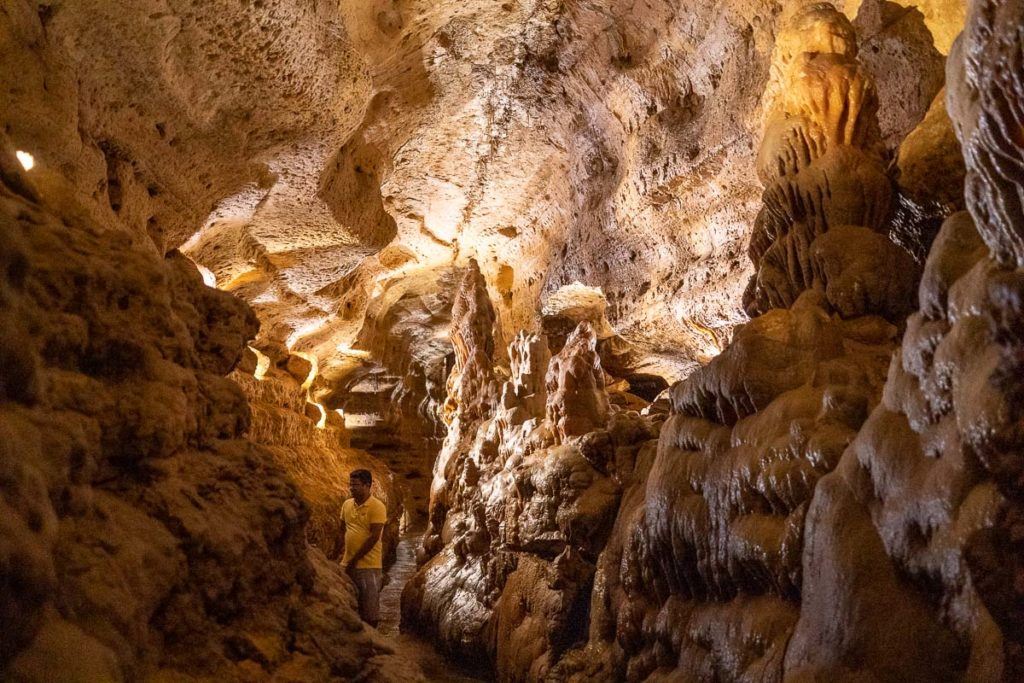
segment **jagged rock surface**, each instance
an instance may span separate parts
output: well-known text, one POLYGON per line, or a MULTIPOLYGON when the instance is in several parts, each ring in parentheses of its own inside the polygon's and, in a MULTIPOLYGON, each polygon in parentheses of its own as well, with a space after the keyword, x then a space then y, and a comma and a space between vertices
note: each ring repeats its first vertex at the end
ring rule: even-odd
POLYGON ((373 494, 387 505, 388 519, 383 535, 385 563, 393 559, 399 533, 399 522, 404 512, 402 503, 403 493, 395 484, 393 472, 378 459, 365 451, 349 447, 349 434, 341 417, 333 411, 327 411, 321 416, 299 383, 306 375, 297 378, 272 366, 259 380, 247 372, 236 370, 231 376, 246 395, 252 415, 252 424, 246 435, 251 440, 266 447, 278 466, 291 478, 309 509, 309 521, 306 527, 307 539, 331 560, 340 558, 342 533, 341 506, 349 496, 348 475, 353 469, 369 469, 374 477, 373 494))
POLYGON ((485 659, 507 679, 1018 680, 1024 677, 1021 452, 1024 213, 1022 2, 977 0, 949 61, 946 97, 938 64, 961 23, 958 0, 845 2, 846 22, 831 5, 733 0, 715 4, 654 1, 251 2, 8 0, 0 10, 1 130, 37 157, 30 184, 3 150, 0 225, 0 583, 0 674, 5 678, 224 678, 402 677, 354 618, 349 584, 303 537, 327 547, 336 529, 345 433, 375 448, 411 451, 388 460, 415 475, 447 426, 433 480, 423 568, 407 593, 406 618, 433 632, 448 650, 485 659), (244 306, 205 287, 174 246, 209 269, 216 283, 251 303, 265 325, 257 346, 282 359, 293 380, 225 379, 255 326, 244 306), (621 389, 660 393, 649 371, 680 378, 669 394, 672 413, 653 447, 659 409, 621 389), (750 269, 740 254, 753 226, 747 324, 736 302, 750 269), (334 407, 360 424, 342 432, 334 407), (323 379, 295 389, 315 364, 323 379))
POLYGON ((982 681, 1017 680, 1023 676, 1020 522, 1021 518, 1021 328, 1024 297, 1020 237, 1024 232, 1024 141, 1005 134, 1024 124, 1024 92, 1021 87, 1024 3, 979 1, 970 4, 967 26, 951 52, 948 68, 948 106, 965 155, 967 213, 954 214, 946 221, 932 249, 920 287, 920 311, 911 316, 900 351, 893 357, 883 398, 831 476, 822 480, 808 514, 804 612, 787 656, 787 667, 808 677, 848 677, 861 670, 891 680, 960 678, 982 681))
MULTIPOLYGON (((518 526, 491 509, 494 474, 452 467, 444 478, 454 500, 481 501, 438 555, 429 561, 408 600, 413 618, 433 623, 448 644, 485 648, 505 679, 637 680, 678 676, 706 680, 1015 680, 1020 674, 1019 548, 1019 333, 1024 298, 1014 240, 1023 223, 1021 145, 1003 136, 1021 127, 1020 85, 999 66, 1020 61, 1021 3, 989 3, 972 6, 972 25, 953 52, 949 104, 967 159, 967 212, 951 215, 934 241, 919 285, 920 311, 911 315, 919 272, 910 253, 890 241, 898 202, 881 153, 873 83, 857 61, 853 26, 827 4, 796 8, 776 43, 774 104, 758 163, 766 193, 750 246, 756 272, 744 300, 754 319, 740 328, 722 355, 672 389, 672 414, 662 429, 655 458, 639 459, 594 566, 587 643, 565 649, 582 634, 562 617, 574 595, 559 594, 537 558, 527 556, 514 567, 472 564, 492 553, 490 536, 518 526), (479 601, 459 616, 442 613, 439 604, 469 605, 457 588, 486 596, 501 584, 500 597, 479 601), (537 619, 552 624, 545 640, 531 634, 537 619), (522 626, 501 628, 504 609, 522 626), (457 566, 467 584, 452 580, 457 566)), ((548 382, 550 439, 586 435, 607 404, 576 400, 582 416, 550 410, 551 396, 575 387, 589 399, 600 382, 577 336, 564 345, 574 357, 552 362, 550 378, 571 365, 572 383, 548 382)), ((480 462, 514 437, 493 441, 494 424, 486 421, 463 437, 448 462, 480 462)), ((904 157, 923 156, 944 143, 940 133, 904 157)), ((537 452, 527 443, 519 446, 525 466, 537 452)), ((514 378, 503 395, 524 394, 514 378)), ((512 348, 516 360, 532 355, 512 348)))
MULTIPOLYGON (((38 157, 41 170, 60 168, 97 218, 147 232, 161 249, 179 247, 214 274, 218 285, 250 301, 263 323, 260 342, 314 353, 325 376, 349 361, 343 349, 361 348, 419 404, 426 398, 423 378, 442 379, 444 351, 429 347, 446 329, 446 314, 421 325, 394 325, 416 350, 415 368, 400 367, 404 359, 358 341, 399 300, 394 316, 412 319, 437 296, 451 267, 477 258, 496 309, 498 354, 519 329, 539 330, 536 312, 544 300, 578 280, 603 290, 612 327, 636 349, 628 371, 679 378, 716 353, 743 317, 733 304, 750 272, 742 254, 759 196, 753 161, 779 8, 761 0, 680 4, 668 0, 524 1, 297 2, 254 3, 147 0, 122 7, 98 0, 11 0, 0 20, 5 68, 0 76, 9 104, 0 115, 9 136, 38 157)), ((905 18, 878 34, 880 72, 900 95, 885 102, 893 132, 913 127, 936 69, 919 23, 905 18), (921 96, 901 96, 919 81, 921 96)))
POLYGON ((244 302, 205 286, 194 266, 176 252, 163 258, 142 238, 122 230, 101 228, 50 181, 43 197, 24 175, 5 140, 0 151, 0 363, 4 369, 0 402, 0 586, 0 675, 6 680, 97 680, 211 678, 225 680, 350 678, 359 674, 391 680, 415 674, 385 657, 388 649, 357 619, 350 582, 304 539, 309 512, 292 483, 267 450, 242 438, 252 419, 242 390, 225 375, 234 367, 258 323, 244 302))
POLYGON ((636 461, 653 450, 657 422, 612 406, 607 395, 593 327, 582 322, 553 358, 544 339, 535 333, 517 335, 509 348, 510 376, 496 393, 493 366, 492 311, 480 272, 470 266, 456 295, 452 334, 458 357, 451 376, 450 430, 437 464, 423 565, 403 593, 403 623, 429 631, 446 651, 483 666, 493 666, 503 679, 541 680, 570 645, 582 638, 596 562, 609 532, 622 489, 633 481, 636 461))

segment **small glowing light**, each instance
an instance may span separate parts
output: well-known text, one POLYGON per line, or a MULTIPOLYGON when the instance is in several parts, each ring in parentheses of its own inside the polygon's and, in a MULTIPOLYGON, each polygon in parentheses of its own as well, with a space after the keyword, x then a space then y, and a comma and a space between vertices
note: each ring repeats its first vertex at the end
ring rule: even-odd
POLYGON ((33 155, 24 151, 18 150, 16 153, 16 157, 26 171, 30 170, 34 167, 35 163, 33 155))
POLYGON ((252 346, 247 347, 257 356, 257 365, 254 374, 255 379, 259 381, 263 380, 270 366, 270 358, 252 346))
POLYGON ((205 285, 212 288, 216 288, 217 284, 216 277, 211 270, 197 263, 196 265, 202 276, 205 285))

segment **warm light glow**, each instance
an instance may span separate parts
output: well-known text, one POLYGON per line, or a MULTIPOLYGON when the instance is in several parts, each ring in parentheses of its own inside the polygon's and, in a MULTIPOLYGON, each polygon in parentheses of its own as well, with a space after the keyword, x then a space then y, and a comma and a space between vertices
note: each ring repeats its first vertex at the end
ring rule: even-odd
MULTIPOLYGON (((305 352, 292 352, 297 356, 307 360, 311 365, 310 371, 301 386, 302 389, 308 392, 318 374, 318 358, 313 354, 305 352)), ((311 404, 315 402, 310 399, 311 404)))
POLYGON ((702 351, 705 358, 704 362, 719 355, 722 351, 722 345, 715 331, 710 328, 692 319, 687 322, 700 335, 704 342, 702 351))
POLYGON ((209 287, 216 288, 217 284, 216 277, 212 271, 204 266, 197 263, 196 265, 202 276, 204 283, 209 287))
POLYGON ((323 405, 313 399, 311 388, 318 374, 319 365, 317 355, 306 352, 291 352, 296 356, 300 357, 306 360, 310 363, 310 370, 300 388, 305 391, 307 403, 314 405, 320 413, 320 417, 316 424, 317 429, 325 429, 327 420, 327 412, 323 405))
POLYGON ((270 358, 257 349, 252 346, 247 347, 257 356, 257 365, 254 374, 255 379, 259 381, 263 380, 270 366, 270 358))
POLYGON ((350 429, 360 427, 367 427, 375 425, 378 420, 374 415, 368 414, 345 414, 345 428, 350 429))
POLYGON ((16 157, 26 171, 30 170, 34 167, 35 163, 33 155, 24 151, 18 150, 16 153, 16 157))
POLYGON ((322 318, 308 322, 294 330, 289 336, 286 341, 286 346, 290 352, 294 346, 300 339, 316 332, 328 322, 328 318, 322 318))
POLYGON ((342 343, 337 345, 336 350, 341 355, 359 358, 369 358, 371 355, 369 351, 351 348, 348 344, 342 343))
POLYGON ((586 285, 578 281, 563 286, 546 297, 542 305, 542 313, 546 315, 571 314, 575 312, 587 311, 597 318, 603 315, 607 307, 607 300, 600 286, 594 287, 586 285))
POLYGON ((209 269, 198 263, 188 255, 184 256, 197 268, 201 275, 205 285, 215 289, 217 284, 215 274, 209 269))
POLYGON ((327 412, 325 408, 320 404, 309 399, 309 403, 311 403, 317 407, 321 415, 321 416, 316 425, 317 429, 324 429, 326 425, 327 417, 327 412))

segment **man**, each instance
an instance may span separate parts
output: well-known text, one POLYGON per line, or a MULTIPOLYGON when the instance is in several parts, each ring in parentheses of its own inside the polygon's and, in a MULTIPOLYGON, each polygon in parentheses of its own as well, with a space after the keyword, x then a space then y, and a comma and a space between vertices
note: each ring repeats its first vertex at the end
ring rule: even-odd
POLYGON ((344 553, 342 565, 354 582, 358 591, 360 615, 363 620, 376 628, 379 620, 379 595, 382 584, 382 550, 381 537, 386 518, 386 507, 380 500, 371 495, 372 475, 369 470, 360 469, 350 472, 350 489, 352 497, 344 502, 341 513, 344 524, 344 553))

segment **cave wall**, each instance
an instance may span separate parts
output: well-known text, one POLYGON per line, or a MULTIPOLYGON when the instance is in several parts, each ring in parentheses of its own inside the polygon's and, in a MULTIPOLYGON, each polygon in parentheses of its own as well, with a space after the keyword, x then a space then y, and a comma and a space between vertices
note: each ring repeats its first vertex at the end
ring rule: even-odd
POLYGON ((473 261, 461 277, 453 306, 453 342, 457 358, 448 382, 449 394, 443 412, 450 427, 435 465, 427 530, 420 558, 424 563, 403 591, 403 625, 423 629, 449 654, 485 669, 493 667, 503 679, 542 680, 565 651, 583 635, 596 562, 610 532, 621 493, 633 480, 637 464, 653 455, 659 416, 642 416, 611 401, 598 351, 596 330, 583 321, 553 356, 541 334, 521 332, 509 345, 510 375, 503 383, 495 372, 493 328, 495 317, 482 273, 473 261))
POLYGON ((303 386, 311 372, 311 363, 298 357, 287 357, 275 363, 267 356, 268 368, 260 369, 252 351, 247 348, 247 355, 254 356, 228 376, 240 387, 248 402, 252 418, 246 437, 266 450, 295 483, 309 511, 306 539, 332 560, 339 561, 343 552, 341 506, 349 496, 349 473, 356 469, 368 469, 373 477, 372 494, 386 504, 388 516, 383 535, 383 550, 385 563, 393 562, 403 514, 405 493, 393 472, 379 457, 364 450, 350 447, 350 434, 339 414, 310 402, 309 393, 303 386))
POLYGON ((12 0, 0 8, 5 276, 3 281, 4 579, 4 676, 44 678, 61 666, 98 678, 195 671, 215 677, 394 675, 379 643, 357 627, 347 583, 306 540, 328 547, 343 487, 338 470, 357 460, 339 423, 318 431, 308 400, 333 408, 355 405, 350 379, 365 371, 388 378, 381 421, 429 453, 439 440, 434 413, 448 426, 433 476, 423 568, 408 592, 406 618, 434 632, 450 651, 479 654, 511 677, 653 677, 687 671, 734 680, 881 678, 1019 679, 1019 358, 1021 237, 1020 2, 973 2, 965 36, 950 50, 961 6, 941 0, 905 6, 869 0, 834 11, 738 0, 689 6, 653 1, 199 3, 153 0, 115 8, 110 3, 12 0), (282 358, 294 351, 316 356, 324 382, 304 390, 295 377, 225 379, 257 327, 244 305, 207 287, 175 247, 211 271, 217 285, 251 304, 263 323, 257 346, 282 358), (615 337, 572 319, 550 348, 540 310, 575 280, 601 289, 615 337), (654 370, 676 379, 667 423, 608 379, 618 338, 630 347, 618 375, 654 370), (17 169, 9 151, 28 148, 39 162, 30 176, 17 169), (443 403, 448 325, 457 352, 443 403), (941 54, 950 51, 944 95, 941 54))
POLYGON ((425 627, 456 652, 484 654, 502 680, 927 680, 1016 680, 1021 677, 1019 588, 1020 358, 1022 188, 1021 3, 972 2, 966 30, 951 50, 945 103, 921 96, 930 112, 895 151, 899 164, 889 165, 881 96, 854 24, 828 4, 796 3, 787 7, 775 42, 765 130, 756 168, 765 188, 749 246, 755 270, 743 300, 752 321, 737 328, 723 353, 671 389, 672 408, 656 444, 626 466, 632 476, 612 480, 597 524, 581 537, 571 533, 580 520, 574 497, 551 489, 536 509, 524 503, 561 459, 508 428, 518 414, 535 415, 524 431, 566 445, 560 409, 585 460, 603 435, 604 408, 586 353, 550 362, 545 418, 539 416, 536 366, 546 364, 539 337, 519 337, 509 350, 514 370, 499 394, 489 363, 490 302, 473 305, 475 327, 453 321, 453 343, 461 352, 449 383, 451 429, 436 470, 424 567, 404 596, 406 622, 425 627), (538 508, 560 523, 556 551, 515 542, 538 508), (933 209, 907 231, 908 205, 933 209), (549 379, 569 367, 573 391, 549 379), (578 608, 579 592, 592 593, 585 609, 578 608))
MULTIPOLYGON (((575 280, 603 290, 609 323, 632 350, 624 373, 655 373, 673 382, 718 353, 744 315, 733 306, 751 272, 743 253, 759 198, 755 143, 769 107, 761 93, 769 82, 779 6, 748 0, 678 6, 665 0, 406 2, 402 1, 237 3, 152 0, 115 8, 98 0, 11 0, 0 13, 1 87, 9 97, 0 119, 14 143, 38 156, 37 183, 53 172, 68 180, 79 204, 101 221, 148 234, 160 254, 177 247, 211 272, 218 286, 250 302, 261 321, 259 348, 314 354, 324 378, 337 377, 331 409, 360 399, 343 395, 355 356, 395 382, 394 398, 404 409, 380 417, 408 449, 425 442, 439 447, 440 424, 420 428, 443 396, 450 272, 476 258, 495 306, 498 361, 518 329, 540 330, 539 308, 575 280)), ((950 31, 941 3, 920 1, 921 11, 873 0, 844 8, 864 28, 863 62, 884 94, 880 111, 889 148, 923 116, 942 80, 939 29, 950 31)))
POLYGON ((3 273, 0 306, 3 375, 0 420, 2 452, 0 563, 0 672, 5 680, 109 680, 193 676, 242 681, 268 677, 319 679, 365 675, 393 681, 415 671, 399 664, 357 618, 351 584, 304 537, 310 513, 293 481, 269 451, 244 437, 253 417, 241 388, 227 377, 257 329, 257 319, 242 301, 204 285, 198 270, 177 252, 158 257, 147 237, 95 223, 86 209, 70 210, 68 194, 49 199, 55 185, 35 186, 4 138, 0 162, 0 220, 3 273))

